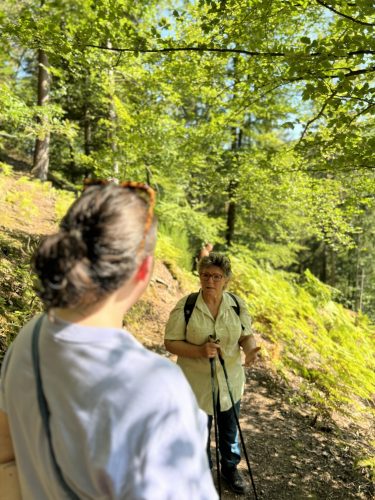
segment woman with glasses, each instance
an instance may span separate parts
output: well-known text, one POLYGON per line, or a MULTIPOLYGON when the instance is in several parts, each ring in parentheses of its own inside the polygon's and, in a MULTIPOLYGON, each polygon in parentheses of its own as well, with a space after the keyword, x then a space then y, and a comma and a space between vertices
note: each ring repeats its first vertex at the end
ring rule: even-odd
POLYGON ((32 319, 23 328, 8 351, 2 368, 0 391, 0 464, 8 463, 2 470, 9 480, 12 475, 12 461, 16 461, 22 498, 30 500, 70 499, 177 499, 217 499, 206 455, 206 416, 198 407, 190 387, 179 369, 171 362, 147 350, 122 328, 124 315, 145 291, 151 276, 156 235, 156 223, 153 215, 154 193, 149 187, 132 183, 117 184, 102 182, 92 182, 63 218, 58 232, 44 239, 36 253, 34 267, 39 279, 39 293, 47 312, 32 319))
MULTIPOLYGON (((186 305, 189 298, 185 297, 179 301, 171 313, 166 327, 165 338, 165 346, 168 351, 178 356, 177 364, 181 367, 195 394, 199 405, 208 415, 208 427, 210 431, 214 412, 212 391, 211 368, 209 360, 214 360, 216 373, 215 377, 217 416, 221 462, 221 474, 230 488, 236 493, 245 493, 245 486, 237 470, 237 466, 241 458, 235 417, 223 369, 218 359, 219 352, 224 361, 235 405, 235 409, 238 414, 245 381, 244 372, 241 361, 241 347, 246 355, 245 365, 249 366, 255 361, 257 350, 255 339, 251 331, 251 321, 243 301, 224 291, 231 277, 231 265, 229 259, 223 254, 212 252, 208 256, 201 258, 198 267, 201 287, 192 313, 186 325, 186 305)), ((207 450, 211 468, 210 440, 208 440, 207 450)))

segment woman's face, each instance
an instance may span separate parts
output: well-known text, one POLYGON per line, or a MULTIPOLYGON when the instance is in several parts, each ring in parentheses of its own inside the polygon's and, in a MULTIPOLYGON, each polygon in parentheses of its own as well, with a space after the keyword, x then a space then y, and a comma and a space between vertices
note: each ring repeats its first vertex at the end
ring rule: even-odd
POLYGON ((200 273, 200 277, 201 287, 204 294, 208 294, 218 296, 222 295, 225 287, 229 280, 224 274, 223 270, 217 266, 209 266, 202 269, 200 273))

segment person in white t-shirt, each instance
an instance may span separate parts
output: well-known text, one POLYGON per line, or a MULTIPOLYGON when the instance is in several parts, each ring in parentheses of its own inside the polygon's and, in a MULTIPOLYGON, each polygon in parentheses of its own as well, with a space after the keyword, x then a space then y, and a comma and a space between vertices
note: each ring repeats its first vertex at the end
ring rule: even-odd
POLYGON ((123 316, 139 298, 147 287, 151 275, 156 234, 156 222, 153 214, 154 192, 147 186, 131 183, 118 184, 93 180, 63 218, 59 231, 43 240, 34 258, 34 267, 39 279, 39 294, 45 306, 46 314, 39 315, 26 324, 8 350, 2 367, 0 394, 0 469, 9 471, 14 459, 17 467, 21 497, 30 500, 45 500, 69 498, 90 499, 214 500, 218 498, 213 484, 205 450, 207 435, 207 421, 180 369, 166 359, 147 350, 122 328, 123 316), (38 328, 40 333, 37 347, 42 384, 37 385, 32 352, 32 341, 38 328), (38 388, 42 387, 48 408, 47 417, 42 418, 37 395, 38 388))

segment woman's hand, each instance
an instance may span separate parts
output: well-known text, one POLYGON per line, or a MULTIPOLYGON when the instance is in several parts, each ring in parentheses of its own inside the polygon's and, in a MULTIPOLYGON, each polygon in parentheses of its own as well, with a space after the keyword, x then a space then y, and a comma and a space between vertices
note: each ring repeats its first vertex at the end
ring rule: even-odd
POLYGON ((245 367, 249 367, 255 363, 257 359, 257 354, 260 350, 262 348, 258 347, 255 347, 257 348, 254 348, 245 352, 245 367))
POLYGON ((211 341, 209 341, 202 345, 201 344, 202 357, 213 358, 215 358, 220 351, 220 347, 218 343, 215 343, 211 341))
POLYGON ((256 342, 255 338, 253 334, 240 338, 239 343, 243 350, 245 354, 245 363, 244 363, 246 367, 249 367, 254 364, 257 358, 257 353, 259 352, 261 348, 256 346, 256 342))

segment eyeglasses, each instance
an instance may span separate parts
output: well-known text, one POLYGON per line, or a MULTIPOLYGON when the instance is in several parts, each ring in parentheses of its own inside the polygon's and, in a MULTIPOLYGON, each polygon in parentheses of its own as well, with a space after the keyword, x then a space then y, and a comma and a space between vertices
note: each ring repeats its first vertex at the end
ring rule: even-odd
POLYGON ((127 181, 118 183, 116 180, 96 179, 84 179, 83 191, 92 186, 104 186, 112 183, 117 185, 122 188, 137 191, 141 193, 145 193, 147 195, 147 199, 148 207, 142 240, 138 249, 138 253, 144 249, 146 238, 152 224, 154 214, 154 210, 156 199, 156 195, 154 190, 147 184, 139 182, 133 181, 127 181))
POLYGON ((223 277, 223 275, 216 273, 211 274, 209 273, 204 272, 200 274, 200 278, 204 281, 209 281, 209 280, 211 277, 214 282, 220 282, 223 277))

